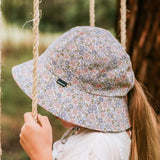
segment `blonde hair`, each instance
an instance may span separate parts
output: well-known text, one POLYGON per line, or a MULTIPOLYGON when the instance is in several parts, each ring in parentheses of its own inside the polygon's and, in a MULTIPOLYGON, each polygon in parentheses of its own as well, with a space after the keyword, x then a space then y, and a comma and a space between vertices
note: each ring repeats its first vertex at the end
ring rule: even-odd
POLYGON ((136 80, 135 81, 135 85, 133 89, 129 92, 128 96, 129 112, 131 123, 132 129, 131 146, 131 150, 130 159, 133 160, 160 160, 160 142, 158 136, 158 127, 157 122, 156 115, 152 107, 148 101, 146 96, 140 83, 136 80))

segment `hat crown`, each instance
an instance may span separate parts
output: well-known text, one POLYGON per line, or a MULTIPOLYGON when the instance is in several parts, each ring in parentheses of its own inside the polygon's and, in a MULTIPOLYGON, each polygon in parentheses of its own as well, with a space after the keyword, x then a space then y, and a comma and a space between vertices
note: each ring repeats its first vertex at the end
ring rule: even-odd
MULTIPOLYGON (((129 57, 120 44, 112 35, 109 31, 95 27, 75 27, 62 35, 54 42, 47 49, 38 59, 38 104, 58 117, 79 126, 105 132, 117 132, 126 130, 130 127, 127 102, 125 96, 134 84, 134 75, 129 57)), ((13 67, 12 70, 13 77, 21 89, 32 99, 33 97, 32 93, 33 81, 33 60, 31 60, 13 67)))
POLYGON ((79 89, 89 93, 104 96, 122 96, 126 95, 134 83, 134 75, 133 73, 129 55, 126 53, 120 44, 112 35, 109 31, 99 28, 86 26, 88 27, 76 27, 70 30, 58 38, 55 42, 51 44, 49 48, 46 50, 45 55, 47 67, 55 74, 69 84, 78 88, 79 89))

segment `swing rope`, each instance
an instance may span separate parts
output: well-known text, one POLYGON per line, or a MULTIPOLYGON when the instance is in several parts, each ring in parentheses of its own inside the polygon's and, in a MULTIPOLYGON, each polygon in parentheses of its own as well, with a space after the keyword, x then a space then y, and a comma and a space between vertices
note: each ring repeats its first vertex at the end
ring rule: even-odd
POLYGON ((1 139, 1 119, 2 121, 1 114, 1 61, 2 63, 1 57, 1 53, 2 55, 1 51, 2 47, 1 40, 1 28, 2 18, 1 5, 1 0, 0 1, 0 160, 1 160, 2 152, 1 139))
POLYGON ((34 16, 33 21, 33 83, 32 94, 33 98, 32 105, 32 113, 34 118, 36 119, 37 117, 37 97, 38 75, 38 70, 37 72, 38 67, 38 63, 39 47, 39 0, 34 0, 33 5, 34 16))
POLYGON ((89 14, 90 16, 90 26, 93 26, 94 28, 95 24, 95 0, 90 0, 89 14))
POLYGON ((124 48, 126 51, 126 0, 121 0, 120 3, 120 12, 121 16, 120 23, 120 32, 121 44, 124 48))

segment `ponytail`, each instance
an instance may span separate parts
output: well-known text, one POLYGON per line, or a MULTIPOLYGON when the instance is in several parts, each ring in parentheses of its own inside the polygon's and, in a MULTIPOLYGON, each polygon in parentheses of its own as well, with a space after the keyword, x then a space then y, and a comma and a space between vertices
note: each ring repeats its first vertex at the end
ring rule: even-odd
POLYGON ((148 101, 146 96, 140 84, 136 79, 135 81, 135 85, 133 89, 128 93, 129 113, 131 122, 132 130, 131 150, 130 159, 133 160, 160 160, 160 145, 158 135, 158 127, 157 122, 156 115, 152 107, 148 101))

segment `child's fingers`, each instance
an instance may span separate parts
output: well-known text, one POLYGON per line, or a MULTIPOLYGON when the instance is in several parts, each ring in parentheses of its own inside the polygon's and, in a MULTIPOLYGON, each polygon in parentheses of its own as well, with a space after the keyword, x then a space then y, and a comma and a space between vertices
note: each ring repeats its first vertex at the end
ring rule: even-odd
POLYGON ((20 136, 21 134, 22 136, 23 131, 24 133, 25 126, 24 124, 21 128, 20 136))
POLYGON ((21 145, 22 147, 24 143, 23 144, 23 139, 21 137, 19 141, 21 145))
POLYGON ((42 126, 42 127, 46 127, 51 126, 49 120, 47 116, 42 116, 38 114, 38 119, 42 126))
POLYGON ((48 127, 51 127, 49 120, 47 116, 43 116, 39 114, 37 116, 38 121, 36 122, 33 117, 31 112, 28 112, 24 114, 24 120, 26 125, 34 125, 34 126, 38 124, 39 125, 42 127, 46 127, 44 128, 48 127))
POLYGON ((19 138, 20 138, 19 141, 21 145, 22 147, 24 143, 23 138, 24 138, 22 134, 23 128, 24 130, 24 124, 22 128, 21 129, 21 133, 20 131, 19 138))
POLYGON ((31 124, 34 123, 32 124, 36 123, 36 122, 33 117, 31 112, 26 112, 24 115, 24 121, 27 125, 28 123, 31 124))

